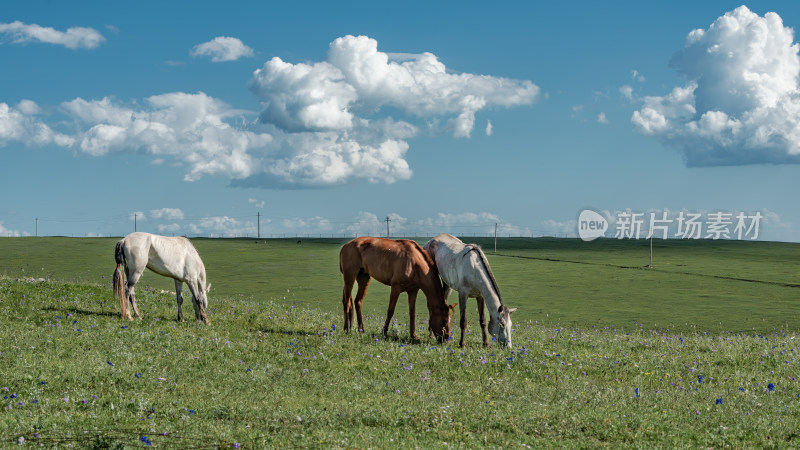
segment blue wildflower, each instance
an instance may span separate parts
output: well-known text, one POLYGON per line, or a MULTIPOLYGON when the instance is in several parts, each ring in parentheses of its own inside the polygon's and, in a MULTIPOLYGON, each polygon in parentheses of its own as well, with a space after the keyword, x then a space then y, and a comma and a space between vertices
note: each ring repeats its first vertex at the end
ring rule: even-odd
POLYGON ((151 441, 145 436, 142 436, 140 439, 140 441, 144 443, 148 447, 152 445, 151 441))
POLYGON ((639 387, 635 388, 635 396, 636 398, 640 398, 639 388, 637 388, 639 387))
POLYGON ((722 405, 723 403, 723 399, 721 398, 719 398, 715 400, 715 405, 722 405))
POLYGON ((702 375, 698 375, 698 384, 703 384, 703 377, 702 375))
POLYGON ((112 362, 108 361, 107 362, 108 365, 113 367, 114 365, 112 362))
POLYGON ((775 387, 773 383, 769 383, 768 386, 767 386, 770 391, 773 391, 775 387))
POLYGON ((741 392, 745 392, 745 389, 743 387, 739 387, 739 389, 741 392))

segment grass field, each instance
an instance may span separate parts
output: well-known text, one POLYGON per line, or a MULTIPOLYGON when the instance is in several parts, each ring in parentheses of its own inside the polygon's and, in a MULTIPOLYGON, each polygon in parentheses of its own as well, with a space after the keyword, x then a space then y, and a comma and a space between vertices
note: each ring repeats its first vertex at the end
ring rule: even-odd
MULTIPOLYGON (((797 368, 799 246, 794 244, 706 241, 654 242, 654 268, 649 268, 649 247, 645 241, 534 239, 500 239, 496 255, 491 240, 470 239, 483 244, 507 305, 515 308, 514 349, 483 348, 477 335, 468 335, 467 348, 407 340, 407 312, 402 299, 388 340, 380 335, 389 289, 373 282, 366 300, 366 334, 341 334, 341 280, 338 271, 338 251, 344 240, 193 240, 204 259, 212 289, 209 299, 211 327, 193 322, 175 323, 176 313, 171 281, 147 272, 137 291, 144 320, 120 322, 110 289, 114 239, 0 238, 0 430, 0 448, 19 442, 97 448, 133 448, 151 445, 168 448, 352 447, 511 446, 552 447, 797 447, 800 436, 800 373, 797 368)), ((420 304, 417 323, 424 336, 426 309, 420 304)), ((477 315, 472 304, 467 318, 475 325, 477 315)))

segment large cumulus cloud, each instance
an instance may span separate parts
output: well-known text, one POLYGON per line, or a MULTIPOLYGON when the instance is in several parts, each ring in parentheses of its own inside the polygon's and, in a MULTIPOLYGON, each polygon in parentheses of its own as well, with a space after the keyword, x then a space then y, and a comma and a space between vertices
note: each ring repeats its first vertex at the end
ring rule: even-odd
POLYGON ((274 57, 253 73, 248 85, 262 106, 259 113, 234 109, 223 101, 203 93, 172 92, 126 102, 110 97, 88 100, 81 97, 44 109, 27 99, 14 106, 0 102, 0 147, 14 140, 29 145, 53 144, 99 158, 112 153, 144 153, 154 156, 154 162, 169 161, 183 166, 187 182, 213 175, 228 177, 234 186, 291 188, 332 186, 360 180, 390 183, 411 178, 413 172, 406 159, 410 140, 422 130, 444 125, 454 137, 468 138, 474 128, 476 112, 488 107, 511 107, 534 103, 540 89, 529 81, 451 72, 432 54, 390 54, 378 51, 376 40, 363 36, 344 36, 331 43, 326 61, 311 63, 290 63, 274 57))
POLYGON ((538 98, 539 88, 530 81, 479 75, 448 72, 444 64, 433 54, 392 54, 379 51, 377 40, 364 36, 344 36, 330 43, 326 60, 313 63, 289 63, 276 56, 254 72, 248 87, 262 102, 261 123, 274 129, 285 151, 281 156, 269 161, 260 175, 240 183, 249 186, 272 183, 277 179, 300 185, 323 185, 338 184, 356 178, 389 183, 410 178, 412 171, 405 159, 409 139, 418 134, 420 122, 444 122, 455 137, 469 137, 474 127, 475 115, 479 110, 492 106, 512 107, 532 103, 538 98), (400 115, 396 118, 389 117, 387 111, 400 115))
POLYGON ((800 72, 799 46, 794 42, 793 29, 784 26, 780 16, 771 12, 761 16, 742 6, 719 18, 706 29, 696 29, 688 34, 684 48, 673 56, 670 66, 687 79, 685 86, 677 86, 664 96, 645 97, 641 108, 633 113, 631 123, 643 134, 656 137, 667 144, 681 149, 689 166, 704 166, 764 163, 800 163, 800 93, 798 83, 800 72))

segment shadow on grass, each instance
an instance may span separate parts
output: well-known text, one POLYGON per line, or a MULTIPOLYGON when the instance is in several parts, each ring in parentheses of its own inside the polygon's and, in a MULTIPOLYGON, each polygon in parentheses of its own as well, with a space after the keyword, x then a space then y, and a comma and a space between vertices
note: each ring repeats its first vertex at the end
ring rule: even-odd
POLYGON ((374 340, 379 340, 407 345, 415 345, 435 343, 435 339, 431 338, 432 343, 422 339, 413 339, 411 336, 390 334, 384 338, 383 333, 349 332, 333 331, 305 330, 301 330, 273 327, 258 327, 253 331, 269 334, 279 334, 291 336, 307 336, 330 337, 341 337, 353 335, 374 340))
POLYGON ((101 311, 94 311, 73 307, 61 308, 50 306, 46 307, 42 310, 66 313, 94 316, 119 317, 119 312, 101 311))

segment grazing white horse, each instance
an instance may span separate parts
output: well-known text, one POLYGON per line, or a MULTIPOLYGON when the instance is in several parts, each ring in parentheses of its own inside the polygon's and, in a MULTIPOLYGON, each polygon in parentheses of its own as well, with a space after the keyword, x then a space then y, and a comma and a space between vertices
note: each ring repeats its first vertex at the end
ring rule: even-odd
POLYGON ((434 259, 440 275, 445 284, 445 301, 453 289, 457 291, 459 295, 461 336, 459 345, 464 348, 465 340, 467 298, 474 297, 477 301, 484 346, 488 345, 487 333, 484 309, 484 303, 490 314, 489 331, 502 346, 512 347, 511 330, 512 326, 511 313, 515 312, 516 308, 510 309, 503 305, 497 284, 486 258, 480 247, 474 244, 465 244, 457 238, 448 234, 440 234, 426 243, 423 248, 434 259))
POLYGON ((210 289, 210 284, 206 287, 206 273, 204 265, 197 251, 191 242, 186 237, 167 237, 140 232, 135 232, 118 241, 115 248, 115 258, 117 265, 113 279, 114 296, 120 298, 121 314, 123 319, 133 320, 127 305, 129 300, 136 317, 141 318, 135 299, 135 285, 146 268, 158 274, 174 279, 177 299, 178 321, 183 321, 182 306, 183 299, 181 291, 184 281, 188 286, 192 295, 192 302, 197 320, 209 324, 207 313, 207 293, 210 289), (120 266, 124 267, 127 283, 123 279, 123 275, 120 266))

